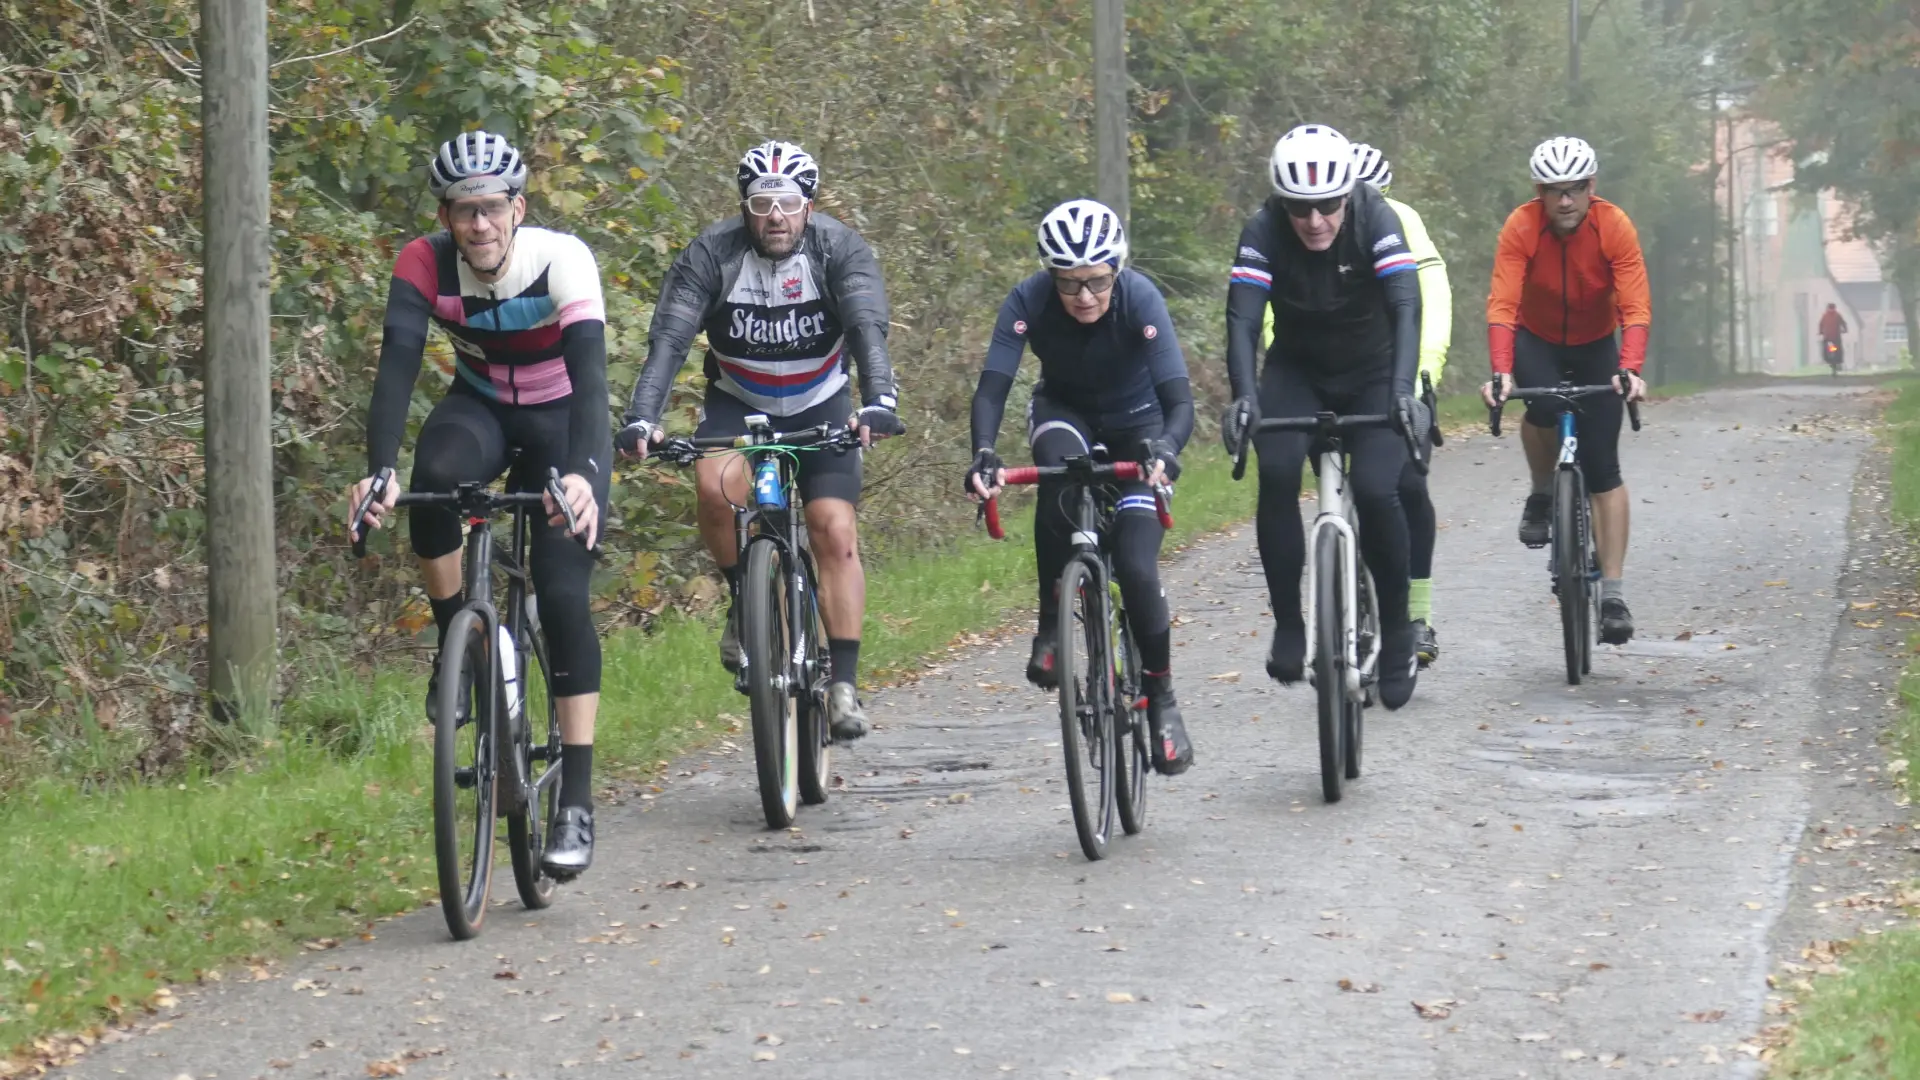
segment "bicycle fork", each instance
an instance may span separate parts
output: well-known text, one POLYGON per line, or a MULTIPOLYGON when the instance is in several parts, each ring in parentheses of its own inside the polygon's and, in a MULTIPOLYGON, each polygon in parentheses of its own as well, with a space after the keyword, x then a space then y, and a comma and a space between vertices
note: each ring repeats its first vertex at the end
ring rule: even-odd
POLYGON ((1331 541, 1337 544, 1347 571, 1340 584, 1343 610, 1340 635, 1345 661, 1345 693, 1354 700, 1361 698, 1363 677, 1377 658, 1377 643, 1363 664, 1358 654, 1358 626, 1357 622, 1359 583, 1356 534, 1346 512, 1346 474, 1338 454, 1322 454, 1318 486, 1318 511, 1312 524, 1306 549, 1306 642, 1305 665, 1309 684, 1313 683, 1318 636, 1314 631, 1321 614, 1317 606, 1317 560, 1313 557, 1325 533, 1332 533, 1331 541))

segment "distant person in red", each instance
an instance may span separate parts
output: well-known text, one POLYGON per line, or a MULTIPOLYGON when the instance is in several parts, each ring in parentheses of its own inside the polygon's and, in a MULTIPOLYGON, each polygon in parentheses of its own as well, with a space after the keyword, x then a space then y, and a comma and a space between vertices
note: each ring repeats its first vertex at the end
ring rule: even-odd
POLYGON ((1818 324, 1823 354, 1830 354, 1829 362, 1837 369, 1843 356, 1842 337, 1850 329, 1834 303, 1829 303, 1818 324))

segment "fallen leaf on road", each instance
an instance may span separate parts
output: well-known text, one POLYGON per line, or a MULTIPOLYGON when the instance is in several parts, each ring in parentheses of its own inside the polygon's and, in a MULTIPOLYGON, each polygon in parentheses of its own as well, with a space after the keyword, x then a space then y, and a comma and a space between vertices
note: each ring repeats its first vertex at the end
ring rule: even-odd
POLYGON ((1549 1033, 1539 1032, 1529 1032, 1514 1035, 1514 1041, 1528 1043, 1549 1041, 1550 1037, 1549 1033))
POLYGON ((1210 681, 1233 682, 1239 682, 1242 673, 1236 670, 1227 672, 1220 673, 1209 676, 1210 681))
POLYGON ((405 1074, 406 1070, 404 1066, 396 1062, 382 1060, 369 1062, 366 1067, 366 1072, 369 1077, 381 1078, 401 1076, 405 1074))
POLYGON ((1693 631, 1689 630, 1684 630, 1675 636, 1674 640, 1679 641, 1687 641, 1693 638, 1693 631))
POLYGON ((665 883, 664 888, 689 890, 696 889, 701 885, 696 881, 684 880, 674 880, 665 883))
POLYGON ((1128 992, 1111 992, 1106 995, 1106 999, 1109 1003, 1117 1004, 1134 1003, 1134 996, 1128 992))
POLYGON ((565 1014, 561 1013, 553 1013, 542 1017, 542 1023, 549 1023, 556 1022, 564 1019, 565 1014))
POLYGON ((494 973, 492 977, 497 980, 516 980, 520 978, 519 974, 515 971, 511 970, 502 970, 494 973))
POLYGON ((1767 581, 1763 583, 1766 587, 1787 587, 1787 581, 1783 580, 1777 580, 1775 581, 1767 581))
POLYGON ((1724 1018, 1727 1013, 1722 1008, 1708 1011, 1695 1012, 1687 1014, 1687 1020, 1698 1023, 1712 1023, 1717 1022, 1724 1018))
POLYGON ((1853 601, 1849 606, 1854 610, 1872 610, 1878 607, 1878 601, 1853 601))
POLYGON ((1355 993, 1378 993, 1381 988, 1378 984, 1370 983, 1356 983, 1350 979, 1342 978, 1336 983, 1341 991, 1355 993))
POLYGON ((776 1060, 777 1056, 772 1050, 761 1050, 753 1053, 751 1060, 754 1062, 770 1062, 776 1060))
POLYGON ((1443 998, 1426 1004, 1417 1000, 1410 1003, 1420 1018, 1431 1020, 1443 1020, 1451 1017, 1453 1006, 1459 1004, 1455 999, 1443 998))
POLYGON ((784 1040, 776 1034, 770 1033, 763 1033, 757 1037, 756 1043, 771 1046, 778 1046, 783 1044, 784 1040))
POLYGON ((1106 932, 1105 926, 1084 926, 1076 929, 1081 933, 1096 934, 1106 932))

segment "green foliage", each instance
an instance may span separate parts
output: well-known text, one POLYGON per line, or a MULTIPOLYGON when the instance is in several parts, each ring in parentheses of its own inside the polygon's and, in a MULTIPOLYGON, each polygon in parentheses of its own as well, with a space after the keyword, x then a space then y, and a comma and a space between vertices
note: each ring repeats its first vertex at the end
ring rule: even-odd
MULTIPOLYGON (((622 400, 644 354, 648 308, 673 251, 708 221, 735 212, 732 167, 744 146, 774 136, 804 143, 826 169, 819 207, 856 225, 882 255, 895 311, 891 340, 913 435, 872 457, 863 535, 877 562, 963 534, 970 514, 952 495, 974 376, 1000 299, 1031 268, 1031 225, 1049 205, 1093 189, 1089 0, 882 0, 858 5, 729 0, 694 6, 662 0, 273 0, 272 37, 275 448, 285 651, 367 661, 416 648, 427 610, 390 536, 366 566, 349 564, 338 528, 344 488, 362 469, 361 429, 390 263, 401 243, 434 225, 419 166, 438 140, 479 125, 510 135, 533 164, 533 220, 582 234, 599 258, 609 299, 612 394, 622 400)), ((165 771, 194 745, 203 630, 197 59, 194 0, 0 0, 0 292, 0 524, 11 553, 0 569, 0 770, 52 759, 74 772, 165 771)), ((1604 191, 1635 214, 1656 269, 1656 373, 1680 374, 1700 335, 1689 328, 1705 259, 1698 235, 1704 117, 1692 106, 1693 5, 1605 7, 1584 42, 1588 83, 1568 97, 1560 14, 1519 0, 1375 0, 1355 5, 1137 0, 1130 6, 1135 253, 1169 294, 1207 417, 1221 387, 1222 273, 1241 222, 1263 196, 1270 141, 1300 119, 1323 119, 1386 149, 1396 163, 1396 194, 1420 208, 1455 277, 1456 379, 1475 379, 1492 239, 1504 215, 1527 196, 1525 155, 1542 136, 1576 130, 1601 148, 1604 191)), ((624 470, 615 483, 611 546, 596 605, 607 624, 643 623, 710 598, 709 567, 692 538, 688 477, 653 467, 624 470)), ((452 354, 437 340, 412 407, 416 422, 441 390, 452 354)), ((685 372, 673 422, 691 423, 698 364, 685 372)), ((282 690, 298 697, 299 663, 282 690)))

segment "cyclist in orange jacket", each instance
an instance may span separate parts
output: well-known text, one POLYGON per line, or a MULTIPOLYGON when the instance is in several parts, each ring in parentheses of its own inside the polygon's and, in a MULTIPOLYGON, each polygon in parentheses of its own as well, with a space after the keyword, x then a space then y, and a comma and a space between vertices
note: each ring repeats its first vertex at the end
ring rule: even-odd
MULTIPOLYGON (((1536 198, 1514 210, 1500 232, 1487 308, 1492 379, 1482 390, 1489 406, 1505 400, 1515 386, 1550 386, 1562 380, 1584 385, 1611 381, 1622 394, 1588 399, 1581 410, 1578 454, 1594 510, 1595 539, 1601 571, 1601 638, 1607 644, 1622 644, 1633 638, 1633 621, 1622 592, 1623 567, 1629 539, 1630 505, 1619 467, 1618 442, 1625 401, 1642 400, 1646 387, 1639 374, 1646 358, 1651 315, 1649 284, 1636 230, 1623 209, 1593 194, 1598 159, 1591 146, 1579 138, 1557 137, 1538 145, 1530 160, 1536 198)), ((1551 487, 1559 447, 1553 406, 1530 404, 1520 434, 1533 482, 1519 529, 1520 540, 1531 548, 1548 543, 1551 487)))

